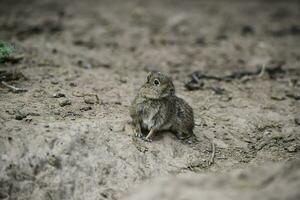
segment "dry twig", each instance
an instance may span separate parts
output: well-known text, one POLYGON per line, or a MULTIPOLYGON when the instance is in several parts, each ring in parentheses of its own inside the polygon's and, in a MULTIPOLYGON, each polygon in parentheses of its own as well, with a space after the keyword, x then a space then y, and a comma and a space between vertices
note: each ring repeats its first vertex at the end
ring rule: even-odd
POLYGON ((262 68, 259 74, 258 75, 259 78, 263 76, 265 72, 266 66, 267 65, 263 64, 262 68))
POLYGON ((216 150, 214 142, 212 140, 211 144, 212 148, 212 152, 211 157, 209 162, 209 166, 213 164, 214 164, 215 152, 216 150))
POLYGON ((4 81, 1 81, 1 84, 6 87, 9 88, 12 92, 16 93, 27 92, 28 90, 24 88, 19 88, 11 85, 4 81))

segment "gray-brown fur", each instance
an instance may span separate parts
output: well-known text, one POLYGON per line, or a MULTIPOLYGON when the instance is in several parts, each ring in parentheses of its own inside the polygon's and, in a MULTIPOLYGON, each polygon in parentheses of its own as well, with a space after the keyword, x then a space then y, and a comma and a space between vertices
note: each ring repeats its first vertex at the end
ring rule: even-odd
POLYGON ((193 110, 184 100, 180 98, 175 95, 175 89, 171 79, 167 76, 159 72, 150 72, 147 77, 146 81, 140 89, 133 102, 130 108, 130 115, 132 119, 133 128, 136 136, 142 137, 144 132, 147 132, 146 140, 150 141, 153 136, 156 132, 163 131, 170 131, 176 134, 177 137, 181 139, 187 138, 193 134, 194 123, 193 110))

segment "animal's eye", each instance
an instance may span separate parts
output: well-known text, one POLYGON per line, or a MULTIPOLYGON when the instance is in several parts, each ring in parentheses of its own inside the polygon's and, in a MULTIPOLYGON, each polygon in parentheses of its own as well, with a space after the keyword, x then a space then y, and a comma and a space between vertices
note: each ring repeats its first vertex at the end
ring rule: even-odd
POLYGON ((159 80, 155 79, 154 82, 154 84, 158 86, 160 84, 159 80))

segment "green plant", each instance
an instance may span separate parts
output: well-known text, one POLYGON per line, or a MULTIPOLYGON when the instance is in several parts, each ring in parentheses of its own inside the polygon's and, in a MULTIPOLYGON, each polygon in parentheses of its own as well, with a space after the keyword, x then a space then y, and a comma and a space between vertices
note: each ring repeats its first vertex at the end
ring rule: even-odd
POLYGON ((0 63, 4 62, 5 58, 6 58, 13 54, 15 50, 15 47, 11 44, 10 44, 3 42, 0 41, 0 63))

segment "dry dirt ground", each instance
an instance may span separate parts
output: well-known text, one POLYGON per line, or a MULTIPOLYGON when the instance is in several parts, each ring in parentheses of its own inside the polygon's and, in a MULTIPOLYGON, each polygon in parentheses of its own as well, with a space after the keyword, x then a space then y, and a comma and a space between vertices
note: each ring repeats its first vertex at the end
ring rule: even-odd
POLYGON ((94 0, 80 1, 63 0, 20 1, 0 0, 0 40, 15 43, 17 51, 13 59, 0 64, 1 73, 14 75, 5 79, 8 84, 28 90, 17 94, 1 84, 0 92, 0 199, 57 200, 63 199, 110 200, 126 198, 133 199, 224 199, 240 199, 242 192, 244 199, 297 199, 300 180, 299 170, 300 140, 300 22, 300 1, 141 1, 98 1, 94 0), (150 143, 133 137, 129 124, 130 119, 128 109, 134 96, 149 70, 158 70, 168 74, 173 78, 178 95, 186 100, 194 109, 196 126, 194 132, 197 139, 180 141, 170 133, 161 133, 150 143), (224 77, 237 72, 253 72, 264 66, 259 74, 228 78, 230 80, 201 78, 192 88, 188 85, 192 73, 197 71, 208 76, 224 77), (142 189, 136 189, 140 184, 155 179, 153 183, 142 189), (162 180, 155 180, 161 177, 169 177, 162 180), (210 162, 214 153, 214 163, 210 162), (243 168, 258 169, 248 171, 243 168))

